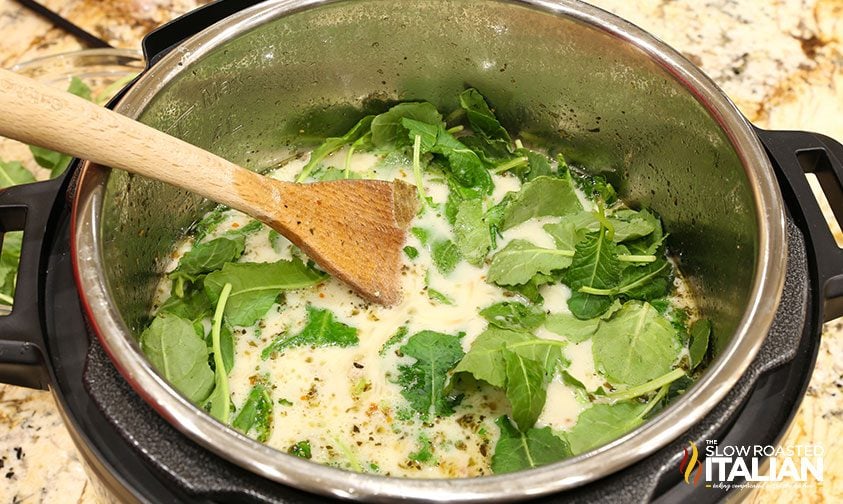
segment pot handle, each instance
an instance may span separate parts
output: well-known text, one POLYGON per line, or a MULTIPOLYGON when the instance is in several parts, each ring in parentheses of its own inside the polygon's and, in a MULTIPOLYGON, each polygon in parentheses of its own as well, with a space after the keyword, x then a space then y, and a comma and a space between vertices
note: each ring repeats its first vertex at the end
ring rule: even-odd
POLYGON ((187 13, 157 28, 151 32, 143 39, 142 44, 143 53, 146 60, 148 68, 155 64, 161 58, 186 39, 209 27, 215 23, 239 11, 257 4, 265 0, 217 0, 187 13))
POLYGON ((843 224, 843 145, 833 139, 820 134, 800 131, 767 131, 758 129, 757 132, 774 165, 782 192, 795 221, 807 236, 808 253, 810 260, 811 275, 822 290, 814 294, 822 309, 822 320, 826 322, 843 315, 843 251, 834 238, 806 176, 810 173, 815 175, 838 223, 843 224))
POLYGON ((16 186, 0 190, 0 247, 2 247, 3 232, 24 231, 23 242, 12 311, 7 315, 0 315, 0 383, 46 389, 50 381, 43 353, 44 346, 42 321, 43 301, 42 289, 44 261, 42 245, 49 234, 50 217, 56 204, 62 204, 64 200, 58 197, 65 181, 64 177, 53 180, 16 186))

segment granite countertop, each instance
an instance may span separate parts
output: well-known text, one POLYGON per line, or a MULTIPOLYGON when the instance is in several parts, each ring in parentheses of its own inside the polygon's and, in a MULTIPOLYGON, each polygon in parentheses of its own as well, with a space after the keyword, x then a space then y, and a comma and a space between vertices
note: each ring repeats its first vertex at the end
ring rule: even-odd
MULTIPOLYGON (((620 15, 651 32, 679 50, 711 76, 735 102, 743 113, 758 126, 774 129, 803 129, 821 132, 840 140, 843 136, 843 0, 635 0, 591 0, 596 5, 620 15)), ((97 502, 96 497, 49 393, 0 385, 0 502, 97 502)), ((751 502, 834 502, 843 499, 843 401, 840 394, 843 380, 843 318, 825 325, 819 358, 806 396, 784 445, 817 444, 825 447, 825 482, 803 488, 756 490, 749 498, 751 502)), ((44 4, 117 47, 138 49, 142 35, 162 23, 205 2, 198 0, 40 0, 44 4)), ((35 57, 82 48, 77 41, 10 0, 0 0, 0 29, 6 36, 0 39, 0 66, 6 67, 35 57)))

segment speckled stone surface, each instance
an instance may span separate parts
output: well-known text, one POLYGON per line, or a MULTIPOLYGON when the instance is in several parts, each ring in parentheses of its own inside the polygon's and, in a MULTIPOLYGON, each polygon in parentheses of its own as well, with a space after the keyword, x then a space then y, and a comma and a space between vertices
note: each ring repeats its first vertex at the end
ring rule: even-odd
MULTIPOLYGON (((593 4, 622 16, 666 41, 697 64, 722 87, 748 118, 761 127, 776 129, 803 129, 821 132, 841 140, 843 135, 843 0, 592 0, 593 4)), ((0 385, 0 502, 97 502, 96 497, 49 393, 0 385)), ((825 326, 819 358, 805 399, 784 445, 817 444, 826 448, 824 484, 795 489, 759 489, 749 496, 750 502, 843 502, 843 400, 840 393, 843 386, 843 318, 825 326)), ((204 2, 195 0, 41 0, 46 5, 119 48, 138 48, 141 36, 158 25, 204 2)), ((35 57, 81 48, 78 42, 10 0, 0 0, 0 63, 4 68, 35 57)))

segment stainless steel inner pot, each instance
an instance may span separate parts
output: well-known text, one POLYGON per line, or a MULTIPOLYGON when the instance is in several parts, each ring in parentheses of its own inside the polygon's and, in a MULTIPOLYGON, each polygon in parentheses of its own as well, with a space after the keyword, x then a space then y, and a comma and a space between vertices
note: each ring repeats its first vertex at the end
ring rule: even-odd
POLYGON ((677 254, 705 315, 714 321, 716 359, 693 389, 649 422, 625 436, 589 453, 527 472, 471 479, 414 480, 348 473, 280 453, 223 426, 184 399, 153 371, 136 344, 136 337, 147 322, 153 290, 172 245, 212 204, 194 195, 124 172, 87 165, 75 206, 75 259, 80 292, 101 342, 125 378, 156 410, 190 438, 221 456, 267 478, 310 491, 341 497, 375 500, 393 498, 439 501, 470 501, 516 499, 563 490, 605 476, 644 457, 678 437, 722 399, 750 363, 766 335, 782 290, 785 258, 784 218, 781 200, 769 162, 748 123, 715 85, 678 53, 636 27, 601 10, 576 1, 425 0, 412 2, 383 0, 333 1, 270 0, 234 15, 190 39, 156 64, 123 98, 116 110, 250 168, 272 167, 309 138, 343 132, 365 112, 380 111, 397 100, 429 100, 445 110, 457 107, 456 94, 470 84, 486 95, 509 130, 561 147, 569 159, 610 175, 626 202, 656 209, 670 234, 669 247, 677 254))

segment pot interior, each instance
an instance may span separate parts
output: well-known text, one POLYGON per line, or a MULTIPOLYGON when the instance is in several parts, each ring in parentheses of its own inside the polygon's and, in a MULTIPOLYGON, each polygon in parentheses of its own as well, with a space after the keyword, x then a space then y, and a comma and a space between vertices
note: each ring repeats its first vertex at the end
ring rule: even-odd
MULTIPOLYGON (((720 125, 681 82, 644 53, 612 35, 576 21, 514 3, 470 0, 407 2, 368 0, 329 4, 270 21, 193 59, 142 107, 139 120, 251 169, 272 167, 308 140, 345 132, 363 114, 381 112, 397 100, 429 100, 445 111, 459 107, 455 97, 467 86, 474 86, 486 96, 507 128, 538 144, 560 149, 570 162, 607 174, 624 200, 634 207, 644 206, 659 212, 670 235, 668 243, 696 293, 704 315, 714 321, 715 351, 722 349, 743 315, 754 275, 758 232, 753 197, 740 159, 720 125)), ((186 192, 119 171, 110 175, 103 216, 103 252, 113 296, 126 322, 137 334, 147 321, 152 293, 172 244, 212 205, 186 192)))

